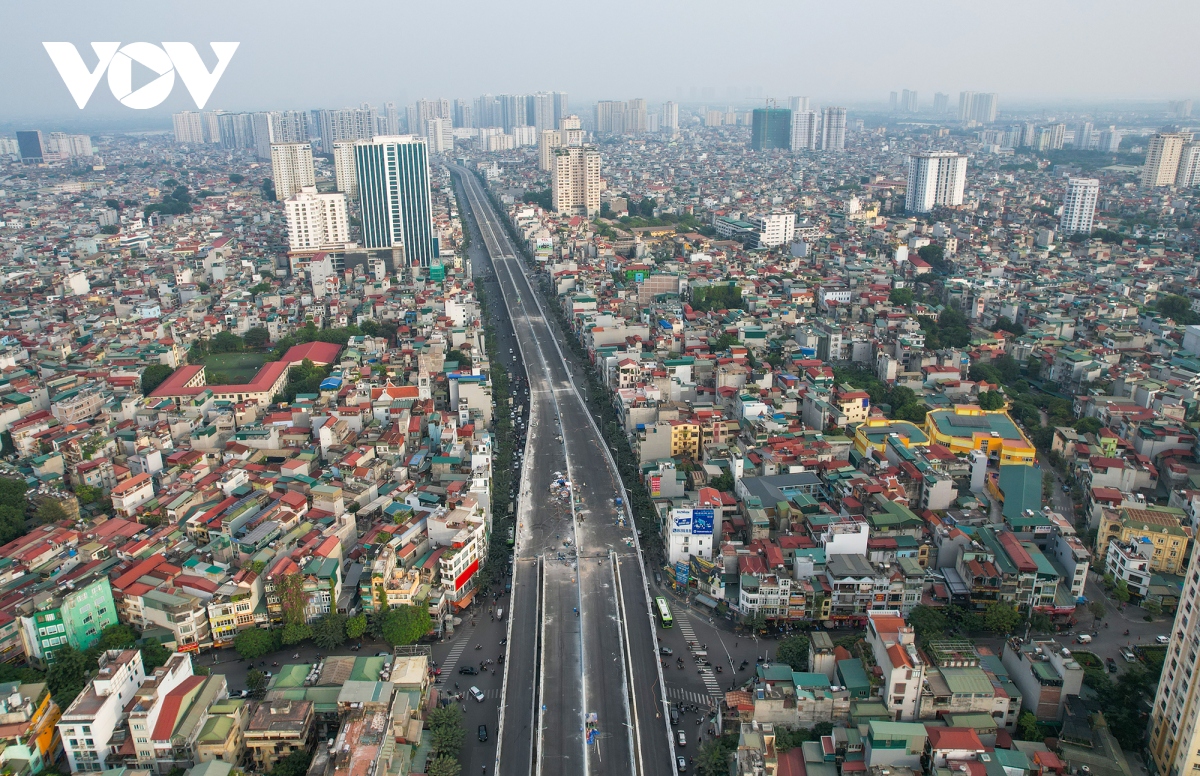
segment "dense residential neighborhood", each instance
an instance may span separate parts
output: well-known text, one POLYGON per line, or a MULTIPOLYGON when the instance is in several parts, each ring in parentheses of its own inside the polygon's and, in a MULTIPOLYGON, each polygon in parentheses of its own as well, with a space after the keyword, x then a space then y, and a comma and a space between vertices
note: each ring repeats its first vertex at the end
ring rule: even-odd
MULTIPOLYGON (((85 135, 68 155, 5 154, 0 183, 0 711, 3 773, 373 776, 458 772, 467 708, 485 710, 496 738, 508 687, 505 670, 514 562, 522 548, 519 502, 539 499, 575 520, 589 480, 556 472, 549 493, 531 494, 521 475, 531 418, 522 347, 451 160, 475 176, 499 211, 540 304, 561 338, 563 356, 624 485, 610 500, 633 516, 655 631, 662 707, 674 728, 687 713, 699 773, 797 775, 1139 776, 1147 722, 1177 611, 1186 625, 1200 496, 1200 265, 1196 261, 1196 183, 1147 187, 1140 170, 1159 129, 1130 126, 1114 141, 1089 123, 972 121, 910 126, 827 107, 820 127, 842 123, 840 144, 773 150, 759 142, 760 111, 665 108, 649 122, 644 99, 599 104, 593 118, 565 113, 553 128, 410 125, 372 108, 365 137, 317 137, 323 112, 177 114, 174 134, 85 135), (422 171, 429 240, 379 246, 368 180, 352 178, 381 147, 422 171), (960 190, 914 207, 916 161, 953 160, 960 190), (1088 231, 1060 232, 1072 185, 1098 182, 1088 231), (255 140, 258 123, 310 126, 312 134, 255 140)), ((539 563, 590 563, 556 535, 562 549, 539 563)), ((682 728, 670 752, 686 755, 682 728)))

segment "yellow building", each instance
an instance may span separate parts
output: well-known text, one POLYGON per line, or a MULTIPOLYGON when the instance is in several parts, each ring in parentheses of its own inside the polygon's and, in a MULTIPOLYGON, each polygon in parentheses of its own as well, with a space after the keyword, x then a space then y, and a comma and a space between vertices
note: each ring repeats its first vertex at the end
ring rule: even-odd
POLYGON ((869 450, 876 450, 881 456, 885 454, 888 439, 893 439, 906 448, 925 447, 930 443, 928 437, 921 428, 910 422, 901 420, 890 420, 882 418, 869 418, 855 428, 854 445, 859 455, 866 456, 869 450))
POLYGON ((700 457, 700 426, 696 423, 680 420, 670 421, 671 427, 671 454, 673 458, 687 457, 697 461, 700 457))
POLYGON ((974 405, 957 405, 951 409, 930 410, 926 415, 925 430, 932 442, 945 446, 954 454, 967 454, 976 450, 983 450, 990 457, 998 456, 1000 464, 1019 464, 1032 465, 1036 458, 1036 450, 1005 410, 986 411, 974 405))
POLYGON ((1188 543, 1191 537, 1191 529, 1183 525, 1186 515, 1182 510, 1173 508, 1133 508, 1123 507, 1118 511, 1103 509, 1097 537, 1096 555, 1098 560, 1092 565, 1103 567, 1103 562, 1113 540, 1122 545, 1137 545, 1148 544, 1153 546, 1152 552, 1139 554, 1148 559, 1150 571, 1162 574, 1181 575, 1186 564, 1188 543))

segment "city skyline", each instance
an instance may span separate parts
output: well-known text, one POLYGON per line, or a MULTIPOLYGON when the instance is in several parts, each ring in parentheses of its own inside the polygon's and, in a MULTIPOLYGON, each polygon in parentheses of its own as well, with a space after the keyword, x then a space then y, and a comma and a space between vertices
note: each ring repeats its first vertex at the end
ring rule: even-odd
MULTIPOLYGON (((89 68, 95 65, 87 43, 94 40, 137 41, 191 40, 211 68, 210 41, 238 40, 241 44, 205 108, 239 110, 301 109, 467 96, 483 93, 568 92, 576 104, 639 95, 650 101, 702 102, 757 101, 794 94, 811 94, 815 103, 888 106, 889 92, 906 89, 923 96, 918 108, 929 109, 934 94, 956 95, 961 91, 1001 94, 1003 107, 1133 100, 1138 103, 1185 99, 1200 90, 1200 55, 1187 43, 1186 32, 1200 16, 1196 7, 1173 2, 1155 15, 1109 2, 1093 5, 1085 16, 1063 7, 1037 7, 1039 23, 1030 25, 1020 13, 997 16, 940 2, 924 2, 921 8, 880 5, 871 13, 848 15, 800 4, 760 3, 775 21, 755 34, 763 41, 731 58, 707 56, 650 70, 630 65, 550 76, 538 65, 539 47, 514 47, 500 41, 539 40, 570 24, 569 13, 538 13, 537 2, 520 14, 476 2, 463 17, 472 21, 455 27, 455 44, 471 56, 443 59, 444 37, 426 36, 399 50, 382 48, 393 21, 419 25, 436 23, 431 10, 356 3, 354 18, 370 13, 378 22, 357 32, 357 46, 382 52, 377 58, 341 57, 315 50, 320 68, 282 68, 277 65, 296 54, 285 50, 326 7, 303 3, 285 19, 259 8, 217 2, 164 15, 138 12, 139 3, 126 4, 119 14, 72 13, 69 1, 61 14, 47 15, 17 7, 7 17, 12 43, 0 56, 9 71, 23 74, 0 85, 0 112, 10 121, 26 118, 101 119, 158 125, 172 113, 195 106, 179 81, 168 98, 154 110, 133 111, 120 105, 105 86, 97 88, 87 108, 79 111, 40 43, 67 40, 79 47, 89 68), (867 43, 920 17, 932 25, 941 45, 897 58, 867 43), (1141 60, 1101 56, 1103 44, 1119 28, 1122 50, 1155 52, 1141 60), (1089 68, 1066 67, 1069 58, 1094 53, 1089 68), (1166 12, 1173 24, 1156 23, 1166 12), (801 36, 805 46, 789 45, 801 36)), ((717 30, 733 39, 759 15, 729 18, 713 3, 701 3, 684 19, 665 6, 616 6, 603 16, 588 16, 593 40, 608 40, 613 62, 634 61, 633 52, 661 43, 655 31, 669 23, 682 40, 718 43, 717 30), (642 23, 627 26, 628 14, 636 14, 642 23)))

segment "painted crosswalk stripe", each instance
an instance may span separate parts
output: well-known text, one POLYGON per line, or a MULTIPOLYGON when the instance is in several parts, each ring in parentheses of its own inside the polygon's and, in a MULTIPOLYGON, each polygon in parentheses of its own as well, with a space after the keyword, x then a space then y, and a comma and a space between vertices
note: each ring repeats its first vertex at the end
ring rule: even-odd
MULTIPOLYGON (((723 697, 724 693, 711 667, 702 667, 701 676, 710 696, 723 697)), ((674 619, 686 641, 699 643, 687 615, 682 612, 674 614, 674 619)))

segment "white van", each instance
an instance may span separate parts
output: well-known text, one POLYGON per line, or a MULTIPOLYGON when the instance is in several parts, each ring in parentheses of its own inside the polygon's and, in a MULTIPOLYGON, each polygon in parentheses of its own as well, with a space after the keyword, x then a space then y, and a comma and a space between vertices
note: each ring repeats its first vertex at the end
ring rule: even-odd
POLYGON ((1087 644, 1091 642, 1093 637, 1089 634, 1080 634, 1077 638, 1077 642, 1081 644, 1087 644))

